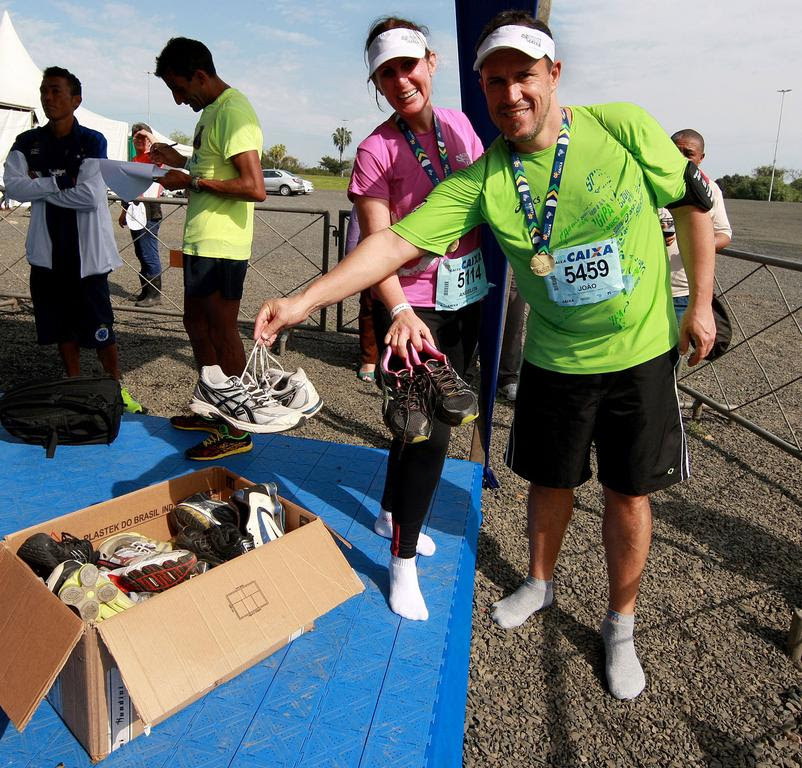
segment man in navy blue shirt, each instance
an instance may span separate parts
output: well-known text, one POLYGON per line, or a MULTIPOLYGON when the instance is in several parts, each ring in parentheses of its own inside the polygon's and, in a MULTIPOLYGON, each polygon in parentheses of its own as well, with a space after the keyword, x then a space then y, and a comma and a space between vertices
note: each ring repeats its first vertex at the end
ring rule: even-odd
MULTIPOLYGON (((79 125, 73 114, 82 101, 80 81, 66 69, 51 67, 44 71, 40 92, 42 106, 48 121, 46 125, 24 132, 18 136, 7 158, 4 172, 6 188, 11 199, 31 202, 31 218, 26 243, 26 255, 31 267, 30 285, 39 344, 57 344, 67 376, 80 376, 80 351, 81 347, 95 349, 104 370, 117 381, 121 379, 108 284, 108 272, 122 264, 115 243, 108 206, 106 188, 100 173, 98 159, 107 157, 107 142, 102 134, 79 125)), ((122 387, 126 410, 141 413, 142 406, 122 387)))

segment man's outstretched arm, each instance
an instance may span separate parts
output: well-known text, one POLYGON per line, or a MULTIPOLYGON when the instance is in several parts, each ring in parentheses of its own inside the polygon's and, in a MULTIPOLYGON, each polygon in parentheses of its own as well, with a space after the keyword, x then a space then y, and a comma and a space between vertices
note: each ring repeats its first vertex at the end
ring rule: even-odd
MULTIPOLYGON (((424 252, 389 229, 385 229, 366 238, 341 262, 332 270, 313 281, 300 293, 287 298, 271 299, 265 302, 257 315, 254 332, 254 340, 272 344, 281 331, 304 321, 312 312, 341 300, 381 281, 398 270, 405 263, 420 257, 424 252)), ((406 355, 406 350, 394 349, 396 354, 406 355)))

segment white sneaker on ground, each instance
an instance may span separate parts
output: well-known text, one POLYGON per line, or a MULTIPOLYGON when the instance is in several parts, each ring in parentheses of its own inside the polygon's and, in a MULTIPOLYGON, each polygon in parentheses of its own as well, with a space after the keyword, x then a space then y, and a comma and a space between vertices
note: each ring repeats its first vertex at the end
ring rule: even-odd
POLYGON ((226 375, 218 365, 203 366, 190 406, 193 412, 203 416, 221 418, 236 428, 252 433, 271 433, 284 431, 294 427, 305 418, 303 412, 285 407, 262 390, 247 372, 243 373, 242 377, 226 375))

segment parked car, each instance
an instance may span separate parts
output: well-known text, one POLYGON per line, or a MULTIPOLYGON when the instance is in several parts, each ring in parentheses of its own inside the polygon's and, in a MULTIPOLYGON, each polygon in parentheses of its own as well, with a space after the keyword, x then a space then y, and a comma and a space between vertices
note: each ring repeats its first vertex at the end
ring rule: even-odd
POLYGON ((313 190, 313 185, 309 182, 284 170, 278 169, 264 169, 263 171, 266 193, 277 193, 283 196, 288 196, 292 194, 307 194, 313 190))

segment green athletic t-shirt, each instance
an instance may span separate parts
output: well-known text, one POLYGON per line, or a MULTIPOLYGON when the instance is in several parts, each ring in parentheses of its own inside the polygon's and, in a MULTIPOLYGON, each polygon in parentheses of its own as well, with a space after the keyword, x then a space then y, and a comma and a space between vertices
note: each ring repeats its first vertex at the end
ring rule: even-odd
MULTIPOLYGON (((618 103, 585 107, 572 107, 571 133, 549 250, 589 245, 616 238, 624 288, 619 294, 593 304, 562 306, 549 299, 546 279, 533 274, 529 264, 534 251, 521 209, 506 142, 499 137, 479 160, 440 183, 422 206, 392 227, 393 231, 420 248, 443 255, 450 242, 486 221, 514 270, 518 288, 530 307, 524 356, 530 363, 551 370, 569 373, 600 373, 627 369, 666 352, 677 343, 677 328, 671 297, 665 247, 656 209, 684 197, 686 161, 662 128, 647 112, 632 104, 618 103)), ((538 216, 541 223, 555 147, 534 153, 520 155, 538 216)))
MULTIPOLYGON (((263 143, 262 133, 256 114, 245 96, 234 88, 228 88, 211 104, 205 107, 197 124, 193 143, 194 151, 186 167, 191 174, 203 178, 226 180, 237 177, 238 172, 231 158, 235 155, 254 149, 261 155, 263 143)), ((253 235, 253 203, 224 197, 211 193, 190 191, 184 233, 183 252, 197 256, 245 260, 250 257, 253 235)))

